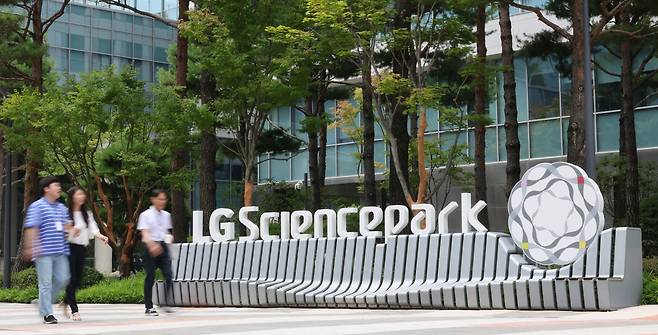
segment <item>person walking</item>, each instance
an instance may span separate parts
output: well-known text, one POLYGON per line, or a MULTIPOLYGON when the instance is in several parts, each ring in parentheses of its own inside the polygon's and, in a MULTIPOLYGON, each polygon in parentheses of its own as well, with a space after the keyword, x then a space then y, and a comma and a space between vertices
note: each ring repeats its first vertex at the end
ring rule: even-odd
POLYGON ((64 315, 75 321, 81 321, 81 317, 79 311, 76 299, 76 292, 81 284, 86 253, 86 248, 91 240, 97 238, 107 244, 108 238, 100 233, 98 226, 91 211, 87 207, 87 195, 85 191, 78 187, 72 187, 68 192, 68 215, 73 224, 72 230, 74 234, 70 234, 68 239, 70 252, 69 261, 70 281, 66 289, 66 293, 63 305, 64 315), (68 313, 67 306, 70 307, 71 314, 68 313))
POLYGON ((25 258, 34 261, 37 270, 39 297, 39 312, 46 324, 57 324, 57 320, 53 315, 52 305, 58 294, 67 284, 70 276, 69 271, 68 257, 70 253, 66 235, 71 229, 71 223, 66 206, 58 201, 61 190, 60 182, 55 176, 45 177, 38 183, 43 196, 28 206, 24 229, 24 247, 23 254, 25 258))
MULTIPOLYGON (((158 316, 158 312, 153 308, 152 293, 155 277, 156 268, 160 268, 165 278, 165 302, 162 306, 169 306, 170 295, 173 294, 172 287, 171 259, 165 241, 169 242, 172 226, 170 213, 164 210, 167 203, 167 194, 162 190, 155 189, 151 192, 150 197, 151 204, 150 208, 141 213, 138 220, 138 225, 137 229, 141 232, 142 240, 145 247, 144 260, 144 265, 146 273, 144 284, 145 315, 150 316, 158 316)), ((171 310, 165 309, 166 313, 171 310)))

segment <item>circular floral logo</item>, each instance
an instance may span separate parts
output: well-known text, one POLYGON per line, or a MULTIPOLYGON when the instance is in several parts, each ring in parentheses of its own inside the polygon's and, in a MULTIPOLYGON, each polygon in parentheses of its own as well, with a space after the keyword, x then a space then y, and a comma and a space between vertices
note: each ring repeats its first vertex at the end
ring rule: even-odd
POLYGON ((601 231, 604 225, 603 204, 603 197, 596 183, 587 177, 586 173, 579 167, 569 163, 558 162, 556 163, 541 163, 529 169, 511 191, 508 202, 508 225, 512 239, 523 251, 526 256, 536 263, 546 265, 564 265, 572 263, 584 254, 587 247, 591 245, 601 231))

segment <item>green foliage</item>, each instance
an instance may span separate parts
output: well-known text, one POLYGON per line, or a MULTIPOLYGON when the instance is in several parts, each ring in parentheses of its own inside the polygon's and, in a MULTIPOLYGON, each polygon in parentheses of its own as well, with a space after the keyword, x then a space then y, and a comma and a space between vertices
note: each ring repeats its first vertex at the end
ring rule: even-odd
MULTIPOLYGON (((12 273, 11 283, 11 287, 17 289, 28 289, 37 288, 38 284, 37 272, 35 267, 31 267, 17 273, 12 273)), ((102 281, 105 278, 102 274, 91 267, 84 267, 82 276, 81 287, 83 288, 95 285, 102 281)))
MULTIPOLYGON (((0 87, 9 91, 20 88, 29 83, 29 76, 31 73, 31 60, 36 57, 43 57, 48 49, 44 46, 37 46, 30 37, 24 23, 26 19, 26 15, 13 13, 3 8, 0 12, 0 60, 0 87)), ((18 1, 9 0, 0 2, 1 6, 14 4, 18 1)))
POLYGON ((12 273, 11 280, 11 288, 21 289, 36 288, 38 282, 37 277, 37 273, 36 268, 32 267, 17 273, 12 273))
MULTIPOLYGON (((658 164, 650 161, 641 161, 638 168, 639 186, 640 211, 639 216, 640 228, 642 229, 643 247, 644 256, 658 256, 658 164)), ((617 155, 607 155, 598 160, 597 167, 597 183, 603 195, 606 213, 614 218, 614 187, 616 180, 625 178, 625 162, 617 155)))
POLYGON ((13 303, 23 303, 27 304, 32 302, 31 301, 38 298, 38 289, 34 287, 34 288, 25 289, 13 288, 8 289, 0 288, 0 302, 13 303))
POLYGON ((76 298, 79 303, 91 303, 114 304, 136 304, 143 303, 143 285, 145 276, 143 272, 139 272, 131 277, 121 279, 115 278, 108 278, 93 286, 78 291, 76 298))
MULTIPOLYGON (((310 190, 303 189, 299 190, 296 190, 293 185, 285 182, 272 182, 258 187, 258 203, 260 214, 267 212, 279 212, 286 211, 291 212, 295 210, 300 210, 306 208, 307 200, 309 197, 310 190)), ((280 234, 280 224, 273 223, 270 227, 270 234, 280 234)))
POLYGON ((642 304, 658 304, 658 258, 654 256, 649 258, 644 258, 643 263, 643 279, 642 304))
MULTIPOLYGON (((640 198, 640 215, 639 219, 640 223, 640 227, 642 230, 643 254, 649 256, 658 256, 658 192, 652 196, 645 198, 640 198)), ((658 271, 655 272, 658 276, 658 271)))
POLYGON ((273 128, 275 129, 264 130, 260 136, 256 145, 256 151, 259 153, 276 153, 291 152, 293 153, 299 151, 302 144, 301 140, 294 137, 287 132, 280 128, 273 128))

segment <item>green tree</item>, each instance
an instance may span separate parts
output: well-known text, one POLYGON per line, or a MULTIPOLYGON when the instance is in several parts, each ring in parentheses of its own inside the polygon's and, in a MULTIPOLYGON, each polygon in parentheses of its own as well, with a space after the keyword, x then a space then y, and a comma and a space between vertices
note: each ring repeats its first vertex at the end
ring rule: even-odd
POLYGON ((181 26, 181 32, 206 55, 205 60, 208 70, 215 78, 219 92, 214 104, 221 123, 235 138, 237 144, 234 148, 226 147, 242 161, 244 168, 244 188, 243 201, 245 206, 252 206, 255 165, 258 161, 258 151, 256 147, 270 111, 277 106, 291 106, 298 98, 304 94, 302 81, 283 80, 290 69, 288 65, 275 62, 286 49, 269 41, 266 28, 270 26, 287 25, 295 20, 296 11, 289 8, 295 5, 295 1, 261 1, 254 3, 246 3, 230 1, 210 1, 200 3, 200 9, 190 13, 190 22, 181 26))
POLYGON ((509 2, 512 6, 535 13, 539 21, 549 27, 563 39, 568 41, 570 48, 571 70, 571 110, 568 130, 567 151, 567 161, 583 167, 585 160, 585 145, 594 145, 594 143, 586 144, 584 130, 585 114, 584 81, 585 83, 584 58, 585 48, 590 46, 585 46, 583 33, 584 25, 583 18, 584 6, 589 4, 590 8, 600 7, 600 15, 592 20, 589 31, 591 43, 596 43, 607 24, 626 7, 630 4, 632 0, 622 0, 618 1, 602 0, 587 1, 577 0, 549 0, 544 8, 525 5, 517 2, 509 2), (543 14, 547 11, 560 19, 570 20, 570 27, 563 27, 543 14))
POLYGON ((621 64, 620 70, 611 69, 595 61, 595 66, 607 74, 620 78, 621 86, 619 128, 619 153, 621 166, 623 171, 616 180, 615 215, 616 221, 625 221, 625 225, 639 227, 639 214, 640 198, 637 145, 635 131, 635 107, 643 102, 644 96, 640 99, 636 99, 637 93, 651 86, 655 87, 657 70, 648 70, 648 64, 655 59, 657 42, 658 28, 653 20, 658 13, 658 5, 655 1, 639 0, 633 0, 617 13, 610 25, 606 26, 601 36, 601 43, 611 55, 619 60, 621 64))
POLYGON ((512 30, 509 9, 509 1, 503 0, 498 3, 500 33, 502 54, 501 61, 503 76, 503 85, 505 120, 505 130, 506 138, 505 142, 506 154, 506 198, 510 194, 513 187, 520 180, 520 144, 518 132, 518 113, 516 101, 516 86, 514 70, 514 56, 512 34, 512 30))

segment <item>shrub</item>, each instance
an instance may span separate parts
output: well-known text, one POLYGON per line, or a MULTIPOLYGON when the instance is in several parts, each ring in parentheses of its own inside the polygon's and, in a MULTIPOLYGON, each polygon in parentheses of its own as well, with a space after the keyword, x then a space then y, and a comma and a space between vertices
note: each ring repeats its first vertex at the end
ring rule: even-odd
POLYGON ((644 272, 649 274, 653 276, 658 276, 658 257, 648 257, 643 259, 643 268, 644 272))
POLYGON ((132 303, 138 304, 143 302, 143 291, 144 273, 140 272, 135 275, 123 279, 107 278, 95 285, 79 291, 77 295, 77 301, 80 303, 98 303, 109 304, 132 303))
POLYGON ((17 273, 13 273, 11 279, 11 287, 17 289, 29 289, 33 288, 36 289, 38 285, 37 275, 36 268, 31 267, 17 273))
MULTIPOLYGON (((12 288, 23 289, 33 288, 37 288, 38 286, 37 272, 35 267, 31 267, 20 272, 13 274, 11 281, 12 288)), ((83 267, 83 275, 81 284, 81 288, 85 288, 97 284, 103 280, 104 276, 93 268, 89 267, 83 267)))
POLYGON ((14 288, 9 289, 0 289, 0 302, 17 303, 29 303, 33 300, 38 298, 38 292, 37 288, 22 289, 14 288))
POLYGON ((642 299, 641 304, 658 304, 658 274, 651 274, 645 271, 644 276, 642 299))
POLYGON ((83 269, 83 273, 81 285, 81 288, 86 288, 97 284, 103 281, 105 278, 102 274, 93 268, 91 267, 84 267, 83 269))

